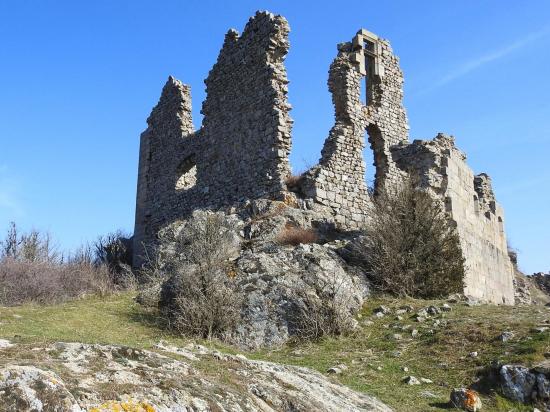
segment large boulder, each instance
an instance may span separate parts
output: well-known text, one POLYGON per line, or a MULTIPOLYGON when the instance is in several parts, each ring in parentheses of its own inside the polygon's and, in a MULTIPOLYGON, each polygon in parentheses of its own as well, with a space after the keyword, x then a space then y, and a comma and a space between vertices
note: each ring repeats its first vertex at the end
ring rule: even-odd
POLYGON ((506 397, 513 400, 524 403, 535 402, 544 404, 550 407, 550 361, 546 360, 530 368, 519 365, 504 365, 499 369, 500 386, 502 394, 506 397))
POLYGON ((536 380, 536 375, 530 372, 529 368, 519 365, 503 365, 500 370, 501 388, 503 395, 510 399, 524 403, 530 401, 533 397, 533 392, 535 388, 536 380))

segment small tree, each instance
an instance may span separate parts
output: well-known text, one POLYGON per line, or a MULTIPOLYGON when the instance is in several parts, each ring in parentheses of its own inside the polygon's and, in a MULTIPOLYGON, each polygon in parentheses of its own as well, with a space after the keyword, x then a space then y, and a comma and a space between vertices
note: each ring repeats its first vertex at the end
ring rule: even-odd
POLYGON ((463 292, 464 261, 457 231, 442 206, 426 192, 415 188, 411 181, 406 181, 396 193, 386 193, 374 198, 369 221, 363 230, 363 234, 351 246, 351 258, 360 264, 378 290, 400 296, 409 296, 421 298, 443 297, 451 293, 463 292))
POLYGON ((129 236, 120 230, 113 233, 110 233, 104 236, 100 236, 94 243, 94 251, 96 264, 103 265, 107 267, 114 283, 118 285, 128 287, 134 282, 134 276, 131 269, 132 259, 132 244, 129 236))
POLYGON ((15 223, 11 222, 5 237, 3 240, 0 240, 0 259, 10 259, 19 261, 38 262, 58 262, 60 257, 52 243, 51 238, 49 234, 40 232, 34 229, 27 233, 20 234, 15 223))

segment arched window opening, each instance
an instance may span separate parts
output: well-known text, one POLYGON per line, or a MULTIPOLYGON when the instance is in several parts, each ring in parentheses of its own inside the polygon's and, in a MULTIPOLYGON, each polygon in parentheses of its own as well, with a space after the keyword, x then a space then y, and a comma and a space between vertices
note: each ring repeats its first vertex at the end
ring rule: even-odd
POLYGON ((504 231, 504 229, 502 217, 499 216, 498 219, 499 229, 502 234, 504 231))
POLYGON ((176 174, 176 182, 175 187, 176 191, 182 191, 190 189, 196 185, 196 179, 197 169, 195 161, 192 155, 181 162, 177 169, 176 174))

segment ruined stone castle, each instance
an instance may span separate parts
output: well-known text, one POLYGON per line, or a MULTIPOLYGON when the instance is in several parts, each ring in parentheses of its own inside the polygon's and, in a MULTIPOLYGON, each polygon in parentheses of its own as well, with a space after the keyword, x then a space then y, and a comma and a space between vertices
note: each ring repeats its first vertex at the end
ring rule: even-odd
POLYGON ((202 105, 203 123, 198 131, 192 124, 190 87, 171 77, 165 83, 160 99, 147 120, 148 128, 141 134, 134 241, 136 256, 147 244, 154 244, 159 230, 176 219, 182 219, 198 208, 223 208, 250 199, 267 198, 277 200, 295 199, 298 207, 310 208, 320 204, 330 211, 339 229, 356 229, 366 223, 370 199, 365 181, 365 130, 374 155, 375 193, 397 188, 406 175, 414 175, 414 181, 439 199, 458 230, 467 267, 465 293, 486 302, 514 304, 513 269, 508 255, 502 207, 495 200, 489 176, 483 174, 475 175, 465 162, 466 156, 454 146, 454 138, 441 134, 429 141, 415 140, 410 144, 408 120, 403 104, 403 75, 389 42, 364 29, 358 31, 351 41, 339 44, 336 57, 330 66, 328 84, 334 106, 335 120, 323 147, 319 163, 301 176, 298 183, 292 178, 289 160, 292 123, 287 95, 288 83, 284 61, 289 48, 289 25, 284 17, 260 11, 249 20, 242 34, 234 30, 228 30, 216 63, 205 80, 207 96, 202 105), (365 97, 361 96, 361 87, 365 87, 365 97))

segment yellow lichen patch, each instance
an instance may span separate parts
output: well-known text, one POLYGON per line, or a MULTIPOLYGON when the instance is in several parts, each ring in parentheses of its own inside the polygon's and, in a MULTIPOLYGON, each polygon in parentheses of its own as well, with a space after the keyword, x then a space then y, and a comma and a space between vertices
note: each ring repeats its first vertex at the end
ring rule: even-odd
POLYGON ((109 401, 105 402, 100 405, 89 410, 89 412, 155 412, 155 408, 148 403, 144 401, 138 401, 128 400, 126 401, 109 401))

